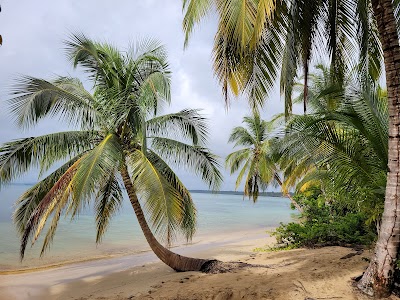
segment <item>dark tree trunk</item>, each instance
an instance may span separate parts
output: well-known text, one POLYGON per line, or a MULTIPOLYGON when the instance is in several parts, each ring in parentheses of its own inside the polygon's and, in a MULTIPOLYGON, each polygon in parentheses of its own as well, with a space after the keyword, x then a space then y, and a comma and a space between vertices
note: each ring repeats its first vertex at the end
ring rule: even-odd
POLYGON ((126 166, 125 165, 121 171, 124 184, 128 194, 130 201, 142 230, 149 245, 158 258, 170 267, 176 271, 201 271, 202 267, 205 263, 210 262, 209 260, 192 258, 179 255, 169 250, 160 244, 154 236, 151 230, 148 225, 143 213, 130 177, 126 166))
POLYGON ((303 102, 303 106, 304 114, 305 116, 307 112, 307 108, 308 92, 308 79, 309 67, 308 62, 307 60, 304 66, 304 83, 303 98, 304 96, 303 102))
POLYGON ((397 29, 391 0, 371 0, 374 13, 378 26, 379 34, 384 56, 386 78, 388 97, 389 123, 388 169, 386 190, 384 208, 381 225, 374 255, 368 268, 357 286, 367 294, 380 298, 390 295, 393 283, 395 263, 399 247, 400 228, 399 224, 400 216, 400 173, 399 158, 400 148, 399 129, 400 121, 399 117, 400 109, 400 49, 397 29))

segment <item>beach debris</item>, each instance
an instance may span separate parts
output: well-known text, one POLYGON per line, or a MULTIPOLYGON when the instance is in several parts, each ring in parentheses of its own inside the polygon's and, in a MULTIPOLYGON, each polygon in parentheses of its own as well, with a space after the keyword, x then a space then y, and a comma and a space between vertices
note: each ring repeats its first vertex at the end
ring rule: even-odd
MULTIPOLYGON (((303 283, 299 280, 297 280, 297 281, 299 285, 295 284, 293 285, 297 286, 295 287, 300 289, 303 290, 304 293, 308 294, 308 292, 305 287, 303 283)), ((312 299, 310 298, 308 299, 308 300, 312 299)), ((306 299, 304 300, 307 300, 307 297, 306 299)))

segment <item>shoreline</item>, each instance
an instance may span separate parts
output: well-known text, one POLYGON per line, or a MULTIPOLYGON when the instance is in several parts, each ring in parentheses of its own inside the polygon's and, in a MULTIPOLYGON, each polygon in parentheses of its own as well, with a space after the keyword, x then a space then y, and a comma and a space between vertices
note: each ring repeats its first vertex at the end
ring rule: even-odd
MULTIPOLYGON (((18 300, 31 299, 53 299, 53 295, 55 295, 67 290, 66 286, 80 281, 89 282, 102 278, 125 272, 133 272, 138 273, 156 268, 162 268, 163 272, 180 274, 175 272, 171 269, 159 261, 152 251, 146 251, 142 253, 94 260, 83 262, 77 262, 60 266, 56 266, 39 269, 28 270, 0 275, 0 300, 9 300, 14 299, 18 300), (25 284, 29 281, 29 285, 25 284)), ((202 240, 194 244, 174 247, 174 251, 182 255, 186 255, 195 257, 220 258, 219 253, 223 252, 223 250, 232 249, 233 254, 230 258, 234 259, 238 256, 237 250, 242 246, 243 257, 248 255, 258 246, 262 246, 273 243, 274 239, 266 234, 265 230, 253 231, 239 232, 233 236, 228 234, 212 236, 208 239, 202 240)), ((225 260, 230 257, 224 256, 225 260)))
MULTIPOLYGON (((275 229, 275 226, 262 229, 259 228, 250 230, 226 232, 212 235, 202 234, 196 237, 191 243, 180 242, 170 248, 176 250, 195 247, 204 247, 207 245, 214 245, 214 247, 218 246, 223 241, 222 243, 231 243, 240 241, 248 236, 263 235, 266 239, 270 238, 269 232, 275 229), (231 238, 228 238, 232 235, 235 235, 231 238)), ((140 256, 149 253, 153 252, 147 244, 147 249, 129 252, 131 251, 110 254, 93 256, 85 258, 78 258, 76 259, 63 261, 59 263, 50 263, 39 266, 29 266, 25 268, 13 268, 4 270, 0 269, 0 275, 11 275, 28 273, 54 269, 77 264, 81 264, 105 260, 110 260, 119 258, 140 256)))
MULTIPOLYGON (((151 252, 139 255, 108 259, 70 265, 42 271, 0 276, 0 300, 37 300, 41 299, 60 300, 129 300, 133 299, 188 300, 216 299, 220 300, 257 299, 291 300, 320 299, 370 300, 354 288, 352 278, 362 274, 368 264, 364 259, 372 254, 368 251, 349 256, 355 250, 341 247, 327 247, 315 249, 298 249, 274 252, 253 252, 254 248, 274 243, 276 239, 254 232, 245 236, 225 236, 223 240, 183 247, 175 249, 177 253, 194 257, 216 259, 227 262, 232 261, 245 262, 254 266, 216 274, 206 274, 199 272, 175 272, 156 258, 151 252)), ((387 299, 400 300, 394 295, 387 299)))

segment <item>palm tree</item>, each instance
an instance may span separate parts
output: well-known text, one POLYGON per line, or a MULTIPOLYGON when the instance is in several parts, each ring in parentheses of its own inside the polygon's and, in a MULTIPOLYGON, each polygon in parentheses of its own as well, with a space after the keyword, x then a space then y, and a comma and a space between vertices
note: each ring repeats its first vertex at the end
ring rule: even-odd
MULTIPOLYGON (((248 126, 244 127, 234 127, 228 142, 235 142, 235 147, 239 146, 243 148, 228 155, 226 159, 226 165, 230 167, 230 173, 232 174, 236 172, 240 169, 236 182, 236 190, 245 176, 244 195, 252 198, 255 203, 259 194, 259 190, 265 190, 269 184, 274 183, 282 187, 282 183, 276 163, 273 157, 273 153, 270 146, 273 142, 272 132, 274 128, 274 120, 270 122, 261 119, 258 113, 254 111, 253 116, 244 117, 243 122, 248 126)), ((302 213, 302 208, 290 195, 286 189, 282 189, 285 196, 289 198, 291 202, 298 211, 302 213)))
POLYGON ((361 61, 362 69, 376 79, 380 77, 382 56, 385 68, 388 97, 389 125, 388 154, 388 168, 384 210, 380 232, 374 255, 367 271, 358 285, 364 292, 380 297, 390 295, 396 259, 400 241, 400 227, 396 222, 400 209, 400 201, 395 200, 400 196, 400 167, 398 163, 400 155, 400 137, 399 133, 400 115, 400 65, 399 24, 400 16, 399 1, 381 0, 322 1, 258 0, 240 1, 208 0, 182 0, 185 14, 183 25, 187 41, 195 25, 216 6, 219 20, 214 47, 214 70, 227 96, 229 86, 234 95, 244 90, 249 96, 253 103, 263 103, 266 95, 274 84, 280 71, 281 92, 285 98, 285 111, 288 116, 291 112, 291 102, 294 80, 300 68, 304 75, 304 112, 306 112, 306 104, 308 97, 308 81, 309 65, 315 54, 320 53, 327 54, 331 60, 333 74, 339 83, 352 65, 351 60, 361 61))
POLYGON ((25 138, 6 143, 0 149, 0 184, 6 184, 34 167, 39 167, 41 175, 58 161, 64 161, 64 164, 24 193, 18 200, 14 215, 14 220, 21 235, 21 259, 30 240, 34 243, 45 227, 46 222, 51 220, 44 240, 41 255, 48 248, 54 236, 61 213, 74 217, 93 200, 97 229, 96 242, 100 242, 112 217, 121 205, 123 196, 122 185, 126 190, 131 204, 144 234, 152 250, 165 263, 177 271, 199 270, 207 260, 184 257, 170 251, 158 242, 149 226, 148 221, 158 235, 169 245, 177 234, 182 232, 189 241, 196 230, 196 210, 189 191, 170 167, 169 163, 188 168, 198 174, 212 188, 217 188, 221 181, 217 159, 204 145, 207 139, 207 126, 204 118, 195 110, 188 109, 167 115, 157 116, 160 104, 170 100, 170 76, 165 49, 157 41, 148 40, 137 44, 126 52, 120 52, 110 44, 94 42, 82 35, 74 35, 66 43, 68 56, 75 67, 79 66, 89 75, 89 79, 93 84, 93 94, 86 91, 79 80, 63 77, 50 81, 26 76, 18 81, 11 100, 11 110, 20 126, 31 127, 46 116, 56 116, 73 124, 80 124, 80 130, 54 133, 42 136, 25 138))
MULTIPOLYGON (((347 199, 347 205, 368 209, 379 206, 383 203, 387 169, 388 114, 387 107, 387 94, 378 84, 365 83, 355 76, 348 76, 344 89, 337 87, 335 83, 331 86, 322 79, 328 74, 326 68, 317 67, 321 70, 320 74, 312 75, 309 101, 312 113, 305 115, 292 116, 287 124, 286 132, 276 144, 280 158, 280 169, 291 184, 298 182, 297 190, 306 188, 310 183, 319 182, 324 186, 330 186, 340 198, 347 199)), ((369 214, 371 222, 376 220, 381 214, 376 215, 369 214)))

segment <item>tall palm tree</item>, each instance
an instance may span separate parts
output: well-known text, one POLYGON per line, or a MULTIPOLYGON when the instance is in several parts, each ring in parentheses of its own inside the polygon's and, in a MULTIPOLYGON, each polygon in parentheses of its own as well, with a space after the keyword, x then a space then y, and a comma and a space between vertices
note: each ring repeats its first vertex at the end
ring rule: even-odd
MULTIPOLYGON (((235 142, 235 147, 239 146, 243 148, 228 155, 226 159, 226 164, 230 169, 231 174, 239 171, 236 183, 236 190, 239 186, 245 176, 244 191, 244 195, 252 198, 255 203, 259 194, 259 190, 265 190, 269 184, 273 183, 282 187, 282 183, 276 163, 273 157, 273 153, 270 146, 273 142, 272 132, 274 128, 274 120, 269 122, 262 120, 257 112, 254 112, 252 116, 244 117, 243 122, 247 127, 240 126, 233 129, 228 142, 235 142)), ((283 188, 284 195, 289 198, 291 202, 298 211, 302 212, 301 206, 292 198, 287 190, 283 188)))
POLYGON ((80 130, 54 133, 42 136, 25 138, 6 143, 0 149, 0 184, 6 184, 34 167, 39 167, 41 175, 58 161, 64 161, 64 164, 24 193, 18 200, 14 216, 14 220, 21 235, 21 258, 23 258, 27 244, 30 240, 34 243, 45 227, 46 222, 51 220, 43 242, 42 253, 48 248, 54 236, 61 213, 74 217, 93 200, 97 229, 96 242, 100 242, 112 217, 121 205, 123 196, 122 187, 126 190, 141 228, 152 250, 165 263, 177 271, 199 270, 206 260, 186 257, 173 253, 157 241, 147 222, 150 222, 156 234, 169 245, 178 232, 190 240, 196 230, 196 210, 189 191, 170 167, 169 162, 196 172, 212 188, 217 188, 221 181, 217 159, 204 145, 207 139, 207 126, 204 118, 195 110, 188 109, 167 115, 157 116, 160 104, 170 100, 170 76, 165 49, 157 41, 147 40, 134 46, 126 52, 120 52, 110 44, 94 42, 82 35, 74 35, 66 43, 68 56, 74 66, 82 67, 93 84, 93 94, 86 91, 79 80, 65 77, 50 81, 26 76, 19 80, 14 91, 14 97, 10 100, 12 112, 20 126, 31 127, 46 116, 57 116, 71 124, 80 124, 80 130))
POLYGON ((291 101, 294 79, 300 69, 304 75, 304 109, 306 113, 306 102, 308 98, 308 80, 309 66, 314 54, 328 52, 336 78, 340 82, 352 60, 361 61, 363 70, 376 78, 380 77, 382 53, 385 69, 388 97, 389 125, 387 186, 382 224, 374 255, 367 271, 358 285, 364 292, 380 297, 390 294, 393 281, 394 268, 400 241, 400 226, 396 223, 400 210, 400 201, 395 200, 400 196, 400 167, 398 163, 400 155, 400 136, 399 132, 400 120, 400 57, 399 34, 400 14, 399 1, 386 0, 306 1, 280 0, 276 1, 264 0, 182 0, 185 15, 183 25, 188 40, 195 25, 215 7, 219 16, 218 30, 216 34, 214 48, 214 70, 227 96, 229 86, 234 95, 245 90, 254 103, 263 103, 265 96, 274 84, 280 71, 281 92, 285 98, 286 115, 291 114, 291 101))

